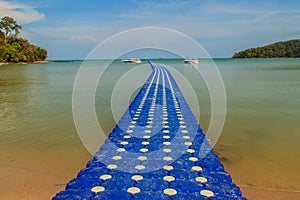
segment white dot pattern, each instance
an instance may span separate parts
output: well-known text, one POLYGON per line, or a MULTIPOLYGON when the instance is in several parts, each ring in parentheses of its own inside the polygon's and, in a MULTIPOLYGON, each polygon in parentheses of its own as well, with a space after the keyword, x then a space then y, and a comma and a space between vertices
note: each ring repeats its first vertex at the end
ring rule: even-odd
MULTIPOLYGON (((196 199, 200 195, 206 198, 217 196, 225 192, 215 192, 214 189, 207 189, 216 179, 209 177, 213 168, 207 168, 201 164, 207 160, 213 161, 214 155, 208 155, 209 157, 202 160, 198 157, 199 144, 195 142, 195 137, 199 135, 202 137, 197 129, 193 129, 194 123, 191 112, 188 107, 178 87, 169 72, 159 65, 152 64, 153 70, 153 74, 138 94, 139 102, 133 101, 133 106, 128 111, 130 114, 130 119, 122 118, 119 123, 122 128, 122 132, 119 131, 117 136, 111 139, 115 142, 116 149, 111 150, 101 150, 96 155, 94 161, 90 163, 88 168, 94 167, 98 170, 91 170, 92 177, 99 172, 97 184, 92 184, 89 190, 96 195, 100 195, 111 194, 113 186, 119 187, 117 191, 122 191, 125 198, 137 199, 144 198, 142 195, 147 194, 155 195, 159 189, 160 194, 172 199, 178 195, 179 200, 183 195, 196 195, 191 199, 196 199), (185 182, 192 184, 193 192, 184 191, 183 188, 188 187, 183 185, 185 182), (159 168, 154 168, 153 163, 160 164, 159 168), (158 156, 152 156, 152 152, 159 152, 158 156), (130 170, 131 175, 127 176, 126 170, 130 170), (100 164, 105 162, 110 164, 103 166, 100 164), (158 188, 156 181, 161 181, 158 188), (112 181, 120 181, 118 185, 112 181), (181 173, 183 169, 188 173, 181 173), (105 151, 105 155, 100 153, 105 151), (106 189, 107 185, 111 188, 106 189)), ((221 170, 222 166, 216 165, 220 171, 215 173, 223 173, 226 183, 231 181, 231 178, 226 179, 226 173, 221 170)), ((238 197, 237 193, 234 197, 238 197)))

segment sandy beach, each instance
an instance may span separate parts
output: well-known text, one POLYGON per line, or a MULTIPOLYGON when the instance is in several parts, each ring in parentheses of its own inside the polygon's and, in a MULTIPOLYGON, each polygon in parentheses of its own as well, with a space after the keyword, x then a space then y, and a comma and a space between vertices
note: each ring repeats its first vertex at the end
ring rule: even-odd
POLYGON ((299 200, 300 198, 300 191, 284 191, 272 189, 255 188, 247 186, 240 186, 241 190, 242 190, 243 194, 247 199, 252 200, 282 200, 286 199, 291 200, 299 200))

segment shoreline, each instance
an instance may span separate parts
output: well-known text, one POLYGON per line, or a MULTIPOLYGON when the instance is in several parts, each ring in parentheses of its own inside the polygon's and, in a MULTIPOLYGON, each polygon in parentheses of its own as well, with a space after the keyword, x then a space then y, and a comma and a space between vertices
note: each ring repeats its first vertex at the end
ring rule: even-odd
POLYGON ((10 62, 0 62, 0 67, 2 65, 6 65, 15 64, 19 65, 34 64, 44 64, 49 62, 45 60, 46 61, 41 61, 27 62, 16 62, 18 63, 10 62))

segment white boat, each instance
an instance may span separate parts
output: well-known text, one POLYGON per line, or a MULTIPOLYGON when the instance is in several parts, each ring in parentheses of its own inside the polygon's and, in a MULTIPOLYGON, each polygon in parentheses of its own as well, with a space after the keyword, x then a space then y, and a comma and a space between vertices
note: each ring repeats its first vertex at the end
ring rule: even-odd
POLYGON ((184 63, 189 64, 198 64, 199 62, 199 60, 195 58, 188 58, 190 59, 186 59, 185 58, 184 63))
POLYGON ((143 62, 138 58, 128 58, 130 59, 126 59, 122 60, 122 62, 127 63, 138 64, 143 62))

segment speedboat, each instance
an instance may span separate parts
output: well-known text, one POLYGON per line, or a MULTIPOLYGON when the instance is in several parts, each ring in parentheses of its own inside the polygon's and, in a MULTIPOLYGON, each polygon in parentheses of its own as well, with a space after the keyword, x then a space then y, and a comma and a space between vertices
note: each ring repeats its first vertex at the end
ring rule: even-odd
POLYGON ((126 59, 122 60, 123 63, 127 63, 138 64, 142 62, 139 58, 128 58, 130 59, 126 59))
POLYGON ((185 58, 184 63, 189 64, 198 64, 199 62, 199 60, 195 58, 188 58, 190 59, 186 59, 185 58))

